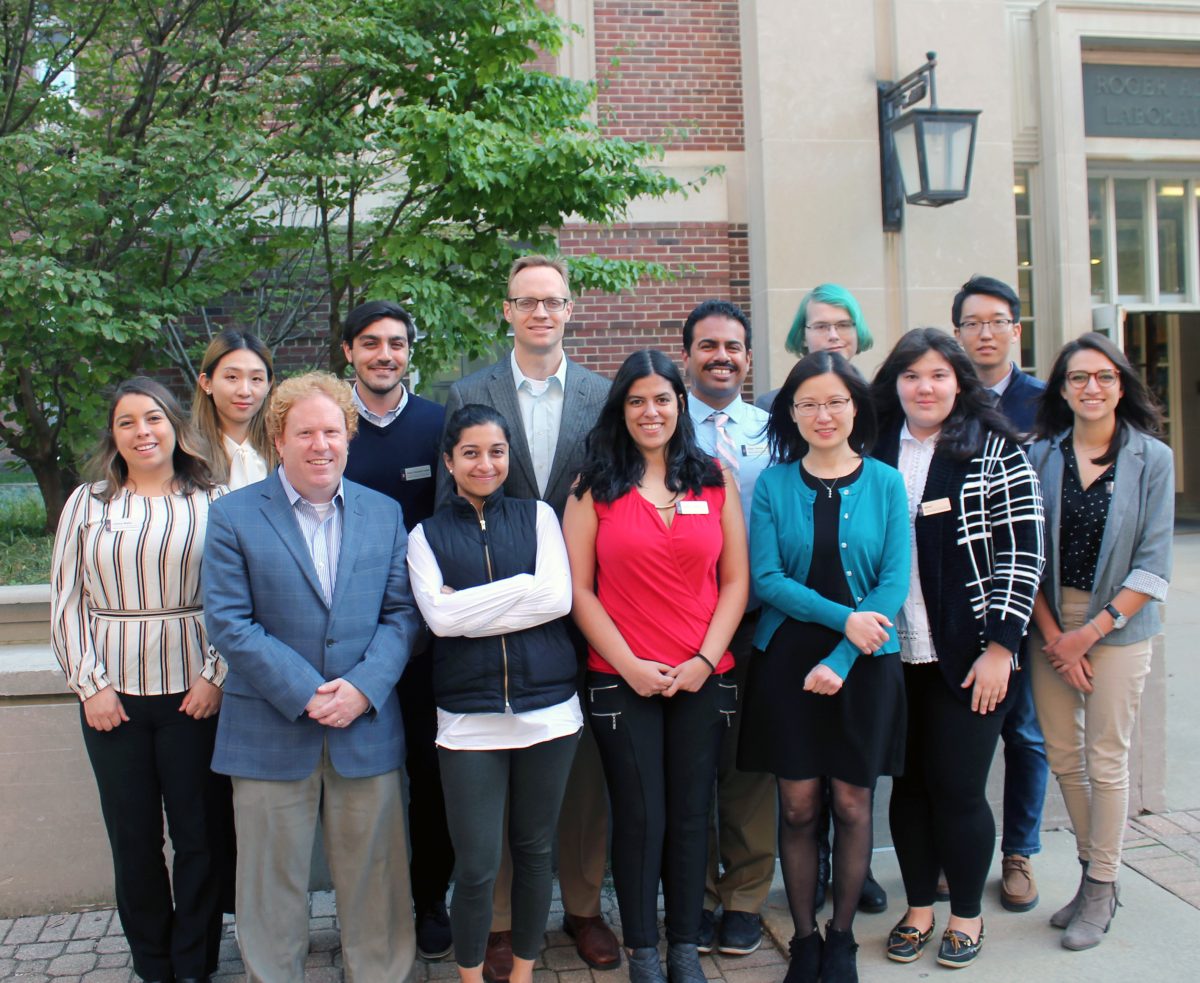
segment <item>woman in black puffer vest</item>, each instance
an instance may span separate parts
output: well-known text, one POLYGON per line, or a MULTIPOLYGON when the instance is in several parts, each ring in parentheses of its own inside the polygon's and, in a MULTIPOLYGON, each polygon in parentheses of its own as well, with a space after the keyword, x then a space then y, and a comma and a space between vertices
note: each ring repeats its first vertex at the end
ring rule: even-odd
POLYGON ((508 474, 510 427, 499 412, 479 404, 466 404, 449 418, 443 439, 444 462, 455 482, 458 494, 410 533, 408 559, 414 596, 434 635, 434 693, 438 710, 437 740, 449 829, 457 858, 451 920, 457 962, 462 983, 480 983, 508 800, 508 840, 513 862, 512 983, 531 983, 533 962, 539 954, 552 894, 551 849, 567 778, 583 723, 576 690, 577 660, 562 619, 571 608, 571 587, 564 543, 555 514, 544 501, 505 498, 502 486, 508 474))

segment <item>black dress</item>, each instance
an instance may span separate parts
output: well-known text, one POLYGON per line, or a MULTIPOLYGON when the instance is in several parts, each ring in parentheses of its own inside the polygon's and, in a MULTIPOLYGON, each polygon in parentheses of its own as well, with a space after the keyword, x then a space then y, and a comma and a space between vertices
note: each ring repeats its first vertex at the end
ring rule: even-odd
MULTIPOLYGON (((797 780, 829 776, 862 787, 872 787, 879 775, 896 775, 903 771, 906 719, 903 675, 899 653, 858 657, 837 695, 817 695, 803 689, 805 677, 843 639, 843 634, 822 625, 787 618, 772 636, 766 652, 755 652, 749 669, 739 745, 738 766, 741 770, 773 772, 779 778, 797 780)), ((832 484, 813 477, 797 464, 802 480, 818 492, 813 508, 814 545, 806 586, 835 602, 854 608, 839 554, 840 497, 835 490, 853 483, 861 476, 862 466, 832 484)))

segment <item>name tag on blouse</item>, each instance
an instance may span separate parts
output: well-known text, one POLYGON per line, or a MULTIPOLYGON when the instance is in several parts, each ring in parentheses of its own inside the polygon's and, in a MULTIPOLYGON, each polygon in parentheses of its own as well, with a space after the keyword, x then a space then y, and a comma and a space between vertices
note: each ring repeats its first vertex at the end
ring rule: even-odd
POLYGON ((767 453, 768 449, 767 443, 758 443, 754 444, 742 444, 741 451, 742 456, 748 458, 761 456, 767 453))
POLYGON ((942 498, 921 503, 919 507, 920 514, 927 517, 950 511, 952 507, 949 498, 942 498))
POLYGON ((676 513, 682 515, 705 515, 709 514, 709 505, 707 501, 700 500, 698 501, 680 501, 676 503, 676 513))
POLYGON ((111 517, 105 520, 105 527, 106 531, 111 533, 129 531, 134 531, 140 528, 141 521, 134 517, 111 517))
POLYGON ((421 479, 429 479, 432 475, 432 470, 430 465, 424 465, 422 466, 417 466, 404 469, 403 474, 403 480, 410 481, 421 479))

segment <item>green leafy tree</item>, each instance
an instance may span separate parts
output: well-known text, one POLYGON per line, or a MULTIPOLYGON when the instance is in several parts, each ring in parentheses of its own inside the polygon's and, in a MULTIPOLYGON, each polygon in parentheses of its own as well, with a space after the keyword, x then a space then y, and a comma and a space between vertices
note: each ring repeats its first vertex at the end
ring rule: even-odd
MULTIPOLYGON (((316 298, 328 305, 329 364, 340 369, 340 320, 349 306, 374 296, 396 297, 411 305, 427 335, 417 354, 421 369, 433 370, 462 354, 479 355, 502 331, 497 305, 508 265, 522 250, 553 250, 556 230, 572 217, 599 224, 622 218, 630 200, 682 190, 650 165, 654 147, 606 137, 589 118, 595 87, 532 69, 539 56, 559 51, 567 27, 529 0, 286 0, 252 3, 239 0, 0 0, 0 441, 34 471, 53 526, 76 476, 76 463, 102 424, 104 387, 128 375, 173 362, 187 371, 200 343, 185 326, 216 299, 235 293, 275 299, 245 316, 274 341, 299 328, 316 298)), ((618 290, 662 269, 635 262, 587 257, 571 261, 577 286, 618 290)))

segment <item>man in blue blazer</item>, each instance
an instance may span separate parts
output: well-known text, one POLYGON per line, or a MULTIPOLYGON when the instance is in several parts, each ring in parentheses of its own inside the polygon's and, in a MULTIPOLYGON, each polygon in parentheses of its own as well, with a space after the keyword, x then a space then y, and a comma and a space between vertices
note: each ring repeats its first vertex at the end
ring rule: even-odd
MULTIPOLYGON (((508 497, 546 500, 560 518, 584 459, 586 437, 596 423, 611 382, 566 357, 563 346, 565 330, 573 310, 566 265, 560 260, 532 254, 519 257, 511 267, 503 312, 514 333, 511 355, 451 385, 446 406, 447 419, 466 403, 480 403, 498 410, 511 425, 510 470, 503 490, 508 497)), ((593 969, 610 970, 620 965, 620 946, 600 914, 601 890, 606 865, 608 812, 607 790, 597 748, 589 727, 585 727, 569 778, 558 827, 558 872, 564 909, 563 929, 575 940, 579 956, 593 969)), ((494 892, 494 916, 484 961, 484 977, 491 983, 507 983, 512 966, 510 893, 512 872, 506 845, 494 892)), ((438 468, 438 506, 447 503, 455 488, 445 468, 438 468)), ((568 627, 583 663, 587 647, 569 619, 568 627)))
MULTIPOLYGON (((1001 903, 1007 910, 1019 912, 1033 909, 1039 898, 1031 862, 1032 855, 1040 851, 1040 826, 1049 774, 1044 741, 1036 716, 1028 671, 1021 671, 1013 676, 1014 699, 1008 711, 1001 732, 1004 743, 1005 775, 1003 809, 1001 903)), ((1020 370, 1011 356, 1020 354, 1020 299, 1011 286, 995 278, 974 275, 960 290, 951 306, 956 335, 986 387, 996 396, 998 407, 1027 442, 1032 437, 1038 402, 1046 384, 1020 370)))
POLYGON ((328 374, 313 373, 284 381, 273 395, 267 420, 282 466, 265 480, 222 498, 210 512, 203 575, 206 622, 210 641, 230 664, 212 768, 232 776, 238 839, 237 876, 238 939, 249 980, 276 983, 302 981, 308 946, 308 880, 313 841, 319 817, 336 892, 347 979, 404 981, 412 968, 415 950, 402 793, 405 740, 396 689, 419 624, 406 572, 407 538, 399 506, 389 498, 342 479, 348 443, 358 421, 348 384, 328 374))

